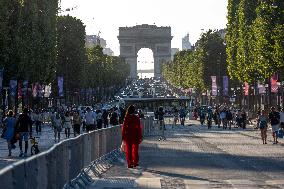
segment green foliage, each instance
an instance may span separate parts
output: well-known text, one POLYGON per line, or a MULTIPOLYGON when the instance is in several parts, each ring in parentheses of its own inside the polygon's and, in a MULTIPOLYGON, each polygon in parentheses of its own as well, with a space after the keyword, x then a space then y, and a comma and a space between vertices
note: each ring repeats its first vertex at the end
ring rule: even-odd
POLYGON ((198 42, 195 51, 182 51, 176 54, 173 61, 168 63, 163 66, 163 74, 164 78, 172 84, 172 85, 186 89, 190 88, 194 88, 200 93, 211 87, 211 76, 216 76, 220 79, 219 82, 222 83, 222 76, 226 75, 226 55, 224 41, 220 36, 217 31, 213 31, 209 30, 209 31, 203 34, 198 42))
POLYGON ((0 3, 0 67, 5 69, 5 78, 8 78, 4 80, 4 81, 6 85, 8 84, 8 80, 18 75, 18 65, 17 65, 19 58, 19 27, 20 9, 20 5, 18 0, 1 0, 0 3))
POLYGON ((75 18, 70 16, 59 16, 57 24, 57 45, 58 49, 57 64, 57 76, 63 76, 64 78, 65 87, 68 91, 72 92, 76 92, 80 88, 81 88, 84 81, 80 74, 84 71, 84 66, 86 65, 87 59, 86 51, 85 46, 85 27, 81 20, 75 18))
POLYGON ((0 59, 1 65, 5 70, 5 84, 13 77, 20 79, 27 79, 31 82, 40 82, 44 84, 49 83, 53 80, 55 75, 56 43, 56 18, 58 6, 58 0, 52 0, 48 1, 42 0, 33 1, 31 0, 0 0, 0 7, 0 59))
POLYGON ((219 86, 222 86, 223 81, 222 77, 227 75, 226 53, 226 47, 224 43, 224 41, 220 36, 220 34, 216 31, 209 30, 208 32, 204 33, 203 34, 200 39, 197 43, 196 48, 196 60, 203 68, 203 73, 202 77, 204 81, 205 85, 207 89, 211 88, 211 76, 217 76, 217 83, 219 83, 219 86))
POLYGON ((236 78, 242 82, 247 82, 252 83, 258 80, 262 80, 263 81, 267 79, 276 72, 284 74, 283 71, 284 51, 284 28, 283 24, 284 20, 284 4, 283 0, 259 0, 255 1, 241 0, 229 0, 228 9, 228 16, 227 33, 226 37, 228 58, 227 60, 229 73, 232 78, 236 78))
POLYGON ((85 87, 90 88, 94 88, 98 87, 103 88, 120 86, 124 84, 126 79, 129 75, 130 73, 130 69, 129 65, 125 62, 125 60, 119 57, 104 55, 103 52, 103 48, 99 46, 96 46, 90 49, 87 49, 88 59, 88 63, 86 64, 86 68, 84 73, 83 73, 85 80, 86 78, 86 83, 85 87))

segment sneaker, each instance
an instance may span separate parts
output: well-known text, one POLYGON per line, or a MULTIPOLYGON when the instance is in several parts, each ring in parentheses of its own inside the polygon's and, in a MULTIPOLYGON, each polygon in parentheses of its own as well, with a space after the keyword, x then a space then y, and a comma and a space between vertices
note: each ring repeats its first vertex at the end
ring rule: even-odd
POLYGON ((133 165, 128 165, 128 168, 134 168, 133 165))
POLYGON ((23 155, 24 157, 28 157, 27 153, 23 153, 25 154, 23 155))

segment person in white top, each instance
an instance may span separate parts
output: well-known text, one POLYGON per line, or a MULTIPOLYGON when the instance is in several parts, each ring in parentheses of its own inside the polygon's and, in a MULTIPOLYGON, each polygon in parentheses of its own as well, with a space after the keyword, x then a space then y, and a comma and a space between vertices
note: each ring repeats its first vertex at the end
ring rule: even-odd
POLYGON ((70 132, 72 125, 72 117, 71 117, 69 112, 67 111, 65 114, 64 119, 63 123, 64 122, 63 126, 64 124, 66 138, 70 138, 70 132))
POLYGON ((53 122, 54 126, 54 130, 55 142, 57 139, 58 136, 58 143, 60 140, 60 136, 62 129, 62 121, 60 116, 59 113, 55 113, 55 116, 53 122))
POLYGON ((94 130, 96 117, 94 113, 93 113, 89 107, 85 110, 87 110, 87 113, 85 115, 86 131, 88 132, 92 130, 94 130))

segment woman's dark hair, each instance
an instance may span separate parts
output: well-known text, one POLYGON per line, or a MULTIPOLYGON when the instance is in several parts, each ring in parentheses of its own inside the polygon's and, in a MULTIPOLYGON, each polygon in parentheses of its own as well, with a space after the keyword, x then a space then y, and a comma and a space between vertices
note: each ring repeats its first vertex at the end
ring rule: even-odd
POLYGON ((134 105, 130 105, 127 110, 127 114, 129 115, 130 114, 134 114, 135 112, 135 106, 134 105))
POLYGON ((9 110, 7 114, 7 116, 8 116, 12 117, 14 114, 12 110, 9 110))
POLYGON ((66 111, 65 116, 69 116, 69 111, 66 111))

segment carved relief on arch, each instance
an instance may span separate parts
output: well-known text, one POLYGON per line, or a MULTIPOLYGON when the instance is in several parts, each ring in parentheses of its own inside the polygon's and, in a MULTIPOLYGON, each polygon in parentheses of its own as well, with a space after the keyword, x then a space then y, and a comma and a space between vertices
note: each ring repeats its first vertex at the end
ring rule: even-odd
POLYGON ((157 46, 156 48, 157 50, 155 51, 159 54, 170 54, 170 47, 168 46, 157 46))
POLYGON ((123 46, 121 46, 120 49, 120 54, 122 55, 126 55, 124 54, 129 55, 130 55, 134 54, 134 50, 133 46, 129 46, 125 45, 123 46))

